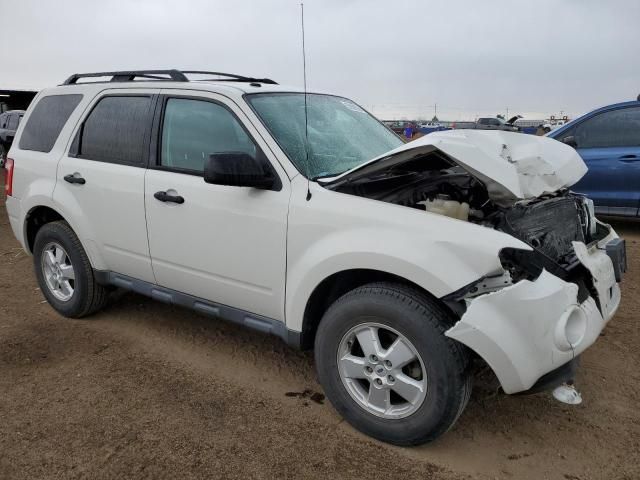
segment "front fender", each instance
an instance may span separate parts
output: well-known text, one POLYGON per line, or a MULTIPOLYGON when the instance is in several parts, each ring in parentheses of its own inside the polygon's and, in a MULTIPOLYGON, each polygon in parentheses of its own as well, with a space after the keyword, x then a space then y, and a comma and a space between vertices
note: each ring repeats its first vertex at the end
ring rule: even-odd
POLYGON ((502 269, 498 256, 499 250, 506 247, 531 249, 524 243, 506 234, 470 223, 418 210, 327 190, 312 183, 312 198, 308 203, 305 199, 306 182, 300 189, 294 180, 289 220, 286 302, 285 314, 288 328, 301 332, 304 313, 308 299, 319 284, 333 274, 352 269, 375 270, 395 275, 415 283, 436 297, 445 296, 486 275, 502 269))

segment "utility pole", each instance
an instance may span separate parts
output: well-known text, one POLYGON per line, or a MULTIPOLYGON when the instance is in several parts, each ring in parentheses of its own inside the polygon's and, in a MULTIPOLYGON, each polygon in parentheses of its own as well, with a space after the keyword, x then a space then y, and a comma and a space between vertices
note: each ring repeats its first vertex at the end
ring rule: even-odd
POLYGON ((509 118, 509 108, 507 105, 506 110, 506 115, 505 120, 508 120, 509 118))

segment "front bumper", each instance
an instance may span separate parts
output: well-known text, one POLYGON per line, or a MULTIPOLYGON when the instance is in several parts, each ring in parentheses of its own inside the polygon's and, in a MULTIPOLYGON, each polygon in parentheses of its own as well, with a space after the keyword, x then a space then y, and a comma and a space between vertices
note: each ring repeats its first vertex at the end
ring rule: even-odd
POLYGON ((544 270, 535 281, 524 280, 500 290, 477 297, 470 301, 466 312, 456 324, 446 332, 447 336, 465 344, 485 360, 495 373, 504 391, 509 394, 528 390, 544 375, 571 361, 596 341, 603 328, 616 312, 620 302, 620 289, 616 281, 612 262, 605 251, 606 243, 617 237, 613 231, 609 236, 590 248, 580 242, 574 242, 574 249, 579 260, 591 273, 600 304, 592 297, 578 303, 578 285, 563 280, 544 270))

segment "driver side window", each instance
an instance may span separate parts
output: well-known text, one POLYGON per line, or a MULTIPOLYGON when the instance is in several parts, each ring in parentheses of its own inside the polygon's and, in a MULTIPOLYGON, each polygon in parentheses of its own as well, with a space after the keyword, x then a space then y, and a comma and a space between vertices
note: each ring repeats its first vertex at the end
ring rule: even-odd
POLYGON ((256 146, 232 113, 221 105, 209 101, 180 98, 170 98, 166 104, 162 129, 161 154, 160 165, 173 169, 186 170, 201 173, 210 154, 225 152, 244 152, 255 158, 256 154, 256 146))
POLYGON ((579 124, 570 132, 565 133, 564 137, 574 135, 578 148, 634 147, 640 146, 640 108, 636 107, 623 108, 601 113, 579 124))

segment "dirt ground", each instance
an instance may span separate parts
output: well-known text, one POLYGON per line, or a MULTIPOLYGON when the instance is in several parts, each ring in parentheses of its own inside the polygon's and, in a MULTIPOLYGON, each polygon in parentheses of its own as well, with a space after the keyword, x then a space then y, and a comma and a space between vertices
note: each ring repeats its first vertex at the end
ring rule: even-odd
POLYGON ((392 447, 367 438, 342 421, 326 400, 322 401, 310 354, 293 351, 277 340, 132 294, 119 294, 106 310, 87 320, 68 320, 55 313, 45 302, 34 277, 31 259, 20 249, 11 232, 2 199, 0 203, 0 479, 75 478, 307 478, 552 479, 571 480, 640 478, 640 318, 640 223, 616 222, 617 229, 627 238, 631 269, 623 282, 623 305, 597 343, 584 354, 577 383, 585 402, 576 408, 559 404, 548 393, 525 397, 500 396, 481 389, 475 390, 471 402, 453 430, 433 444, 415 448, 392 447))

